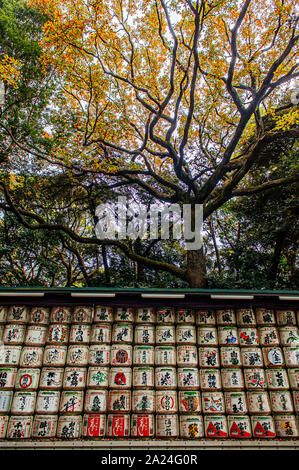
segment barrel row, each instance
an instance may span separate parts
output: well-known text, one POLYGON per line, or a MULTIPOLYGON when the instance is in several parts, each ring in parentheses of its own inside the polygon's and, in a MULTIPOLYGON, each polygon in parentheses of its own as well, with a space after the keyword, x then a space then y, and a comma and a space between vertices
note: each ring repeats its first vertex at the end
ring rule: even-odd
POLYGON ((275 391, 268 392, 264 390, 252 391, 228 391, 224 392, 218 391, 199 392, 198 390, 193 391, 157 390, 150 389, 142 390, 105 390, 94 390, 90 389, 85 392, 81 390, 43 391, 36 392, 32 391, 0 391, 0 413, 16 415, 49 414, 59 414, 104 413, 110 412, 125 413, 138 413, 142 412, 151 413, 177 413, 178 411, 182 414, 191 413, 216 414, 248 414, 252 415, 261 414, 288 414, 299 413, 299 391, 275 391))
POLYGON ((39 415, 22 417, 13 415, 9 419, 5 416, 0 416, 0 436, 4 436, 8 439, 53 438, 63 439, 94 438, 106 437, 111 438, 161 438, 167 439, 176 438, 191 439, 210 438, 214 439, 231 438, 243 439, 258 438, 270 439, 275 437, 282 438, 298 438, 298 423, 295 417, 287 415, 267 416, 230 416, 226 417, 222 415, 215 416, 187 415, 175 415, 163 414, 154 416, 149 414, 108 414, 108 416, 96 414, 86 414, 82 416, 47 416, 39 415))
MULTIPOLYGON (((121 321, 141 323, 163 323, 172 324, 176 323, 206 325, 236 325, 254 326, 257 324, 263 326, 272 326, 276 324, 283 326, 289 326, 296 325, 296 312, 293 310, 277 310, 262 308, 249 308, 216 310, 190 309, 168 307, 155 309, 151 308, 132 308, 122 307, 113 309, 111 306, 75 306, 74 308, 62 306, 56 306, 51 308, 43 307, 38 307, 18 306, 14 305, 9 307, 0 306, 0 324, 8 322, 25 324, 29 322, 31 324, 47 325, 49 323, 61 323, 65 324, 76 323, 91 323, 121 321)), ((299 324, 299 311, 297 311, 297 324, 299 324)))
POLYGON ((132 368, 128 367, 106 367, 93 366, 89 367, 68 367, 62 368, 58 367, 28 368, 0 367, 0 390, 35 391, 39 388, 41 390, 53 390, 68 389, 72 390, 95 389, 128 389, 132 387, 138 389, 172 389, 214 391, 223 390, 241 390, 245 388, 248 390, 267 389, 271 391, 284 390, 299 390, 299 369, 271 368, 273 369, 253 368, 242 369, 234 368, 208 368, 186 367, 149 367, 137 366, 132 368))

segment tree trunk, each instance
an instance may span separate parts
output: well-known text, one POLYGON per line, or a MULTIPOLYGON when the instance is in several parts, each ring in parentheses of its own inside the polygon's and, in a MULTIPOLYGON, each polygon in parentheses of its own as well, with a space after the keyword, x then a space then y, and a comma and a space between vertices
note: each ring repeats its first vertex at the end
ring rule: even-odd
POLYGON ((203 247, 199 250, 187 250, 187 261, 186 280, 188 281, 191 288, 207 288, 206 273, 206 266, 204 252, 203 253, 203 247))

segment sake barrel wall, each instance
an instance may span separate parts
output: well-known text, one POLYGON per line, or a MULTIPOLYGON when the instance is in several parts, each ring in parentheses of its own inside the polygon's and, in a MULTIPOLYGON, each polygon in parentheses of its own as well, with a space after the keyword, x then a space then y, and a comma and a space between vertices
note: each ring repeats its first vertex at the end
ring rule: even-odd
POLYGON ((287 308, 277 301, 255 303, 238 301, 237 305, 208 301, 182 304, 168 300, 166 305, 148 300, 144 306, 137 306, 135 297, 132 302, 119 300, 117 304, 101 298, 101 305, 93 299, 83 303, 57 301, 16 303, 6 300, 0 308, 0 440, 9 442, 24 440, 80 440, 135 439, 246 440, 299 440, 299 315, 294 302, 287 308))

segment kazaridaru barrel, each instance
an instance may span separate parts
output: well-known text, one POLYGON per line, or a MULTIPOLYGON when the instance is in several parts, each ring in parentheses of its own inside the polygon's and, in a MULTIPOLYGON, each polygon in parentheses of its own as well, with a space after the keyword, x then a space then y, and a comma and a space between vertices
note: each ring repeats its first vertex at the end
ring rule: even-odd
POLYGON ((153 415, 149 414, 144 414, 137 413, 139 414, 133 414, 131 420, 131 436, 133 437, 137 437, 141 438, 146 437, 154 437, 155 431, 155 419, 153 415))
POLYGON ((83 430, 82 437, 89 437, 91 438, 104 437, 106 432, 106 415, 102 414, 84 414, 83 421, 83 430))
POLYGON ((180 418, 180 437, 183 439, 193 439, 197 438, 202 437, 204 436, 204 432, 203 417, 199 415, 196 416, 192 415, 181 415, 180 418))
POLYGON ((81 437, 82 431, 82 416, 65 416, 63 415, 59 417, 57 428, 57 436, 58 438, 67 439, 76 439, 81 437))
POLYGON ((33 421, 32 436, 34 438, 54 438, 56 435, 58 416, 36 415, 35 416, 33 421))
POLYGON ((227 417, 227 422, 229 437, 237 439, 247 439, 252 437, 251 426, 250 420, 248 416, 233 416, 231 415, 227 417))

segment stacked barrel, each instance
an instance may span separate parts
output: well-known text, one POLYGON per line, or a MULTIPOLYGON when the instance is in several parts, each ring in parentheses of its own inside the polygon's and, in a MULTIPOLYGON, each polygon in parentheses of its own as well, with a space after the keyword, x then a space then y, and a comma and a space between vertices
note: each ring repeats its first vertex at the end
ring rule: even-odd
POLYGON ((51 308, 16 306, 0 307, 0 426, 0 439, 57 439, 97 438, 200 439, 298 438, 299 392, 299 337, 298 330, 299 314, 292 310, 272 310, 264 308, 249 308, 208 310, 165 307, 154 309, 150 307, 133 309, 127 306, 114 308, 107 306, 59 306, 51 308))

